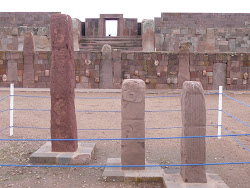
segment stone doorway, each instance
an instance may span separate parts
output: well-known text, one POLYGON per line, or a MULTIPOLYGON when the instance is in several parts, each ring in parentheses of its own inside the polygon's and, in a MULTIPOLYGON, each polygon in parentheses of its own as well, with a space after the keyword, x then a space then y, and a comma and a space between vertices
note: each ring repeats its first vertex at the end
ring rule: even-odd
POLYGON ((105 20, 105 36, 108 37, 117 37, 118 31, 118 20, 105 20))
POLYGON ((116 36, 123 36, 123 24, 124 20, 123 19, 123 15, 121 14, 100 14, 100 17, 98 27, 99 28, 98 31, 98 35, 99 37, 108 36, 109 32, 106 31, 106 28, 108 28, 107 23, 108 23, 111 21, 112 24, 112 21, 116 22, 117 26, 116 25, 117 31, 116 29, 117 33, 116 36))

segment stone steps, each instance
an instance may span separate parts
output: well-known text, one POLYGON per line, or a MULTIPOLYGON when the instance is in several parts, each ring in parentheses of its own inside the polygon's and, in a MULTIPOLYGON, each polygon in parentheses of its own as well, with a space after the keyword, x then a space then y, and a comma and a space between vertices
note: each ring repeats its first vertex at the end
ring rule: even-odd
POLYGON ((83 51, 99 51, 102 49, 103 45, 107 44, 111 45, 112 48, 115 49, 127 51, 127 50, 132 51, 141 51, 142 49, 142 41, 141 37, 91 37, 93 38, 81 37, 83 38, 79 41, 80 45, 80 50, 83 51))

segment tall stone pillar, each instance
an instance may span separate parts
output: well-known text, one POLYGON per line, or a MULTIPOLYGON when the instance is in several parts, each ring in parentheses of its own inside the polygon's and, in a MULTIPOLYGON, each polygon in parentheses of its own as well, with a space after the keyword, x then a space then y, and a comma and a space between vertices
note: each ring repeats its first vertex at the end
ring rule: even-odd
POLYGON ((178 57, 179 61, 178 79, 178 88, 181 89, 185 81, 190 81, 190 55, 189 44, 185 43, 181 45, 179 55, 178 57))
MULTIPOLYGON (((52 15, 50 27, 51 31, 52 62, 51 69, 51 86, 50 90, 51 96, 51 139, 77 139, 77 126, 75 110, 75 105, 74 100, 75 94, 74 90, 75 86, 75 68, 74 57, 73 38, 72 21, 70 16, 62 14, 58 14, 52 15)), ((75 152, 78 146, 78 141, 52 141, 52 152, 75 152)))
POLYGON ((101 89, 113 89, 113 71, 112 54, 112 49, 110 45, 106 44, 102 47, 102 60, 100 64, 100 81, 99 85, 101 89))
POLYGON ((35 86, 34 66, 34 49, 33 34, 30 32, 26 32, 24 36, 24 43, 23 48, 24 62, 23 79, 23 87, 26 88, 34 88, 35 86))
POLYGON ((141 24, 143 24, 142 33, 142 43, 143 51, 155 51, 155 38, 154 25, 154 21, 152 20, 146 20, 141 24))
POLYGON ((218 90, 219 88, 219 86, 221 86, 225 87, 226 85, 226 78, 227 64, 223 63, 214 63, 213 66, 213 85, 212 87, 214 90, 218 90))
MULTIPOLYGON (((145 81, 138 79, 125 79, 122 84, 121 115, 122 120, 121 125, 121 138, 145 138, 145 81)), ((145 140, 121 140, 121 165, 145 165, 145 140)), ((122 170, 144 170, 144 167, 132 167, 128 168, 123 166, 122 170)))
MULTIPOLYGON (((182 113, 182 126, 183 124, 182 136, 206 136, 206 109, 204 95, 202 86, 200 82, 191 81, 187 81, 183 83, 181 103, 182 113)), ((189 138, 181 139, 181 160, 182 164, 200 164, 206 162, 206 148, 205 137, 201 137, 199 138, 189 138)), ((181 175, 184 182, 193 183, 207 183, 205 166, 181 166, 181 175)))

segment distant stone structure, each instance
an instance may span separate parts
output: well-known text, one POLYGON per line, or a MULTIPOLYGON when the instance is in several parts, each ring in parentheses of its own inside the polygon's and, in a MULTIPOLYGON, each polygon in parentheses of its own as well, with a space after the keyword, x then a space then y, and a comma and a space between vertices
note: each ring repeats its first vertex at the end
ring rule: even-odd
MULTIPOLYGON (((101 14, 99 18, 86 18, 84 23, 77 19, 72 20, 76 70, 76 88, 113 88, 120 89, 122 80, 129 78, 144 80, 148 89, 174 89, 181 88, 184 81, 199 81, 205 90, 217 89, 218 85, 223 85, 225 89, 234 90, 250 89, 250 78, 243 75, 250 74, 250 14, 208 13, 162 13, 161 17, 157 17, 152 20, 145 20, 138 22, 136 18, 124 18, 122 14, 101 14), (109 62, 109 78, 104 81, 103 70, 107 61, 102 54, 102 48, 105 44, 110 45, 112 50, 109 62), (106 36, 106 23, 110 20, 117 21, 117 36, 106 36), (188 52, 182 50, 188 46, 188 52)), ((0 19, 0 87, 7 87, 12 82, 18 87, 32 87, 41 88, 50 87, 50 75, 46 73, 50 71, 52 58, 51 53, 51 46, 50 19, 52 14, 60 14, 59 12, 17 13, 1 12, 0 19), (34 46, 33 61, 34 76, 30 68, 28 77, 33 81, 27 85, 25 81, 27 76, 24 67, 26 63, 24 52, 24 38, 26 32, 32 33, 34 46)))

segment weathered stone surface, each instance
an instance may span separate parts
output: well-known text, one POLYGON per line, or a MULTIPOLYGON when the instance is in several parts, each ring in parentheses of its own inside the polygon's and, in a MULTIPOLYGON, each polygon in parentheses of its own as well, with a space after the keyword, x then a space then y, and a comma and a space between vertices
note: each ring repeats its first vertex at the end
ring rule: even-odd
MULTIPOLYGON (((62 14, 52 15, 51 20, 51 40, 52 54, 51 77, 51 85, 50 89, 51 95, 51 139, 77 139, 77 126, 75 110, 75 105, 74 100, 75 94, 74 90, 75 86, 75 68, 74 57, 73 40, 72 21, 70 16, 62 14)), ((52 152, 75 152, 78 146, 76 141, 52 141, 52 152)))
POLYGON ((218 90, 219 86, 221 86, 225 87, 226 85, 226 73, 227 65, 223 63, 215 63, 213 66, 213 88, 214 90, 218 90))
POLYGON ((31 88, 35 86, 34 66, 34 49, 33 34, 30 32, 26 32, 24 38, 23 52, 24 58, 24 62, 23 79, 23 87, 26 88, 31 88))
MULTIPOLYGON (((206 134, 206 111, 204 95, 202 86, 200 82, 188 81, 183 83, 181 103, 182 113, 182 125, 183 127, 182 132, 182 136, 205 136, 206 134)), ((205 137, 195 138, 181 139, 181 160, 182 164, 197 164, 206 162, 206 148, 205 137)), ((193 183, 206 183, 206 177, 205 166, 181 166, 181 175, 184 182, 193 183)))
POLYGON ((142 43, 143 51, 155 51, 155 45, 154 28, 154 21, 152 20, 146 20, 141 24, 143 24, 142 37, 142 43))
POLYGON ((179 57, 178 55, 179 59, 179 63, 178 80, 178 88, 181 89, 183 85, 184 82, 186 81, 190 81, 190 70, 189 72, 190 68, 189 57, 190 56, 189 51, 190 50, 186 49, 183 47, 180 52, 179 57))
MULTIPOLYGON (((137 79, 128 79, 123 81, 122 88, 122 99, 121 103, 122 107, 121 112, 122 113, 121 138, 145 138, 145 84, 143 80, 137 79)), ((122 165, 145 165, 145 140, 121 140, 121 157, 122 165)), ((124 166, 123 170, 141 170, 146 169, 143 167, 137 167, 125 168, 124 166)))
POLYGON ((46 36, 34 36, 35 50, 38 51, 50 51, 51 49, 51 44, 48 37, 46 36))
POLYGON ((15 82, 18 81, 18 77, 17 62, 14 60, 8 60, 8 74, 7 72, 8 77, 8 81, 12 82, 11 81, 15 82))
POLYGON ((101 89, 113 89, 113 82, 112 59, 112 50, 110 45, 106 44, 102 47, 102 60, 100 64, 100 81, 99 85, 101 89))

